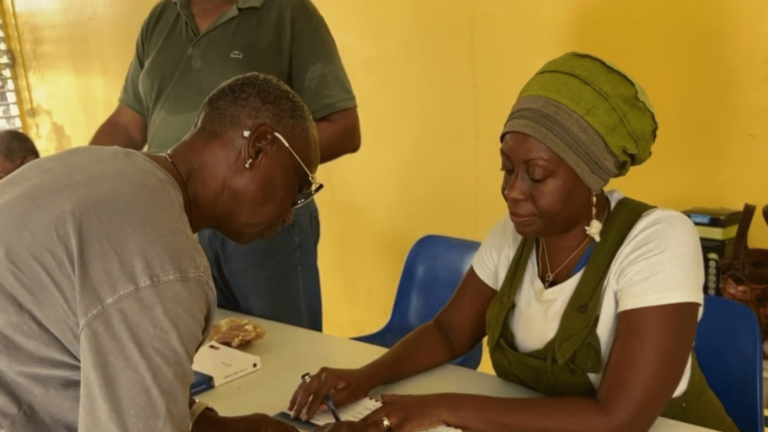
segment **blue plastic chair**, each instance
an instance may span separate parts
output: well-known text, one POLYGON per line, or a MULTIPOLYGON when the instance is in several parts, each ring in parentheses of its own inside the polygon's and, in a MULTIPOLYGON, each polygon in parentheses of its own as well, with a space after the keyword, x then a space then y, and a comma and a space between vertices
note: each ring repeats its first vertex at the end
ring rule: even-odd
MULTIPOLYGON (((408 254, 400 280, 391 316, 386 325, 375 333, 355 338, 356 340, 384 347, 390 348, 414 329, 434 318, 451 297, 470 265, 473 257, 479 246, 477 242, 444 236, 428 235, 417 241, 408 254)), ((453 364, 477 370, 482 357, 482 341, 466 354, 454 360, 453 364)))
POLYGON ((757 318, 750 308, 737 302, 720 297, 706 296, 703 315, 699 325, 694 349, 702 371, 708 383, 723 404, 727 412, 742 432, 764 432, 763 396, 762 391, 763 380, 762 369, 763 364, 762 337, 757 318))

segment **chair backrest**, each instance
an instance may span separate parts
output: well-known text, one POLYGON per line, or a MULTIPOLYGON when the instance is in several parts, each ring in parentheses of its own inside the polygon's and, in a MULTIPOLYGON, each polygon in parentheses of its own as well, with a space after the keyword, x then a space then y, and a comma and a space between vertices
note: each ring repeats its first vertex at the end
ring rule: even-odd
POLYGON ((723 404, 728 413, 742 432, 764 432, 762 393, 763 378, 762 371, 762 362, 763 358, 761 333, 755 314, 746 306, 734 301, 719 297, 705 296, 704 312, 698 327, 695 345, 696 356, 709 385, 723 404))
POLYGON ((417 241, 408 254, 400 280, 390 321, 387 326, 412 329, 432 319, 448 301, 456 289, 470 265, 473 257, 479 246, 478 242, 444 236, 428 235, 417 241))

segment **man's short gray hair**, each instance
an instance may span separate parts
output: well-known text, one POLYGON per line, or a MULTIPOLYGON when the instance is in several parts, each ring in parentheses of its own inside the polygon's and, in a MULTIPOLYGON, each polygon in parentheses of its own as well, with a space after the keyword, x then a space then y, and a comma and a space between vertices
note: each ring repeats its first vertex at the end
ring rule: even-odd
POLYGON ((28 157, 39 158, 39 153, 34 143, 25 133, 15 130, 8 130, 0 132, 0 155, 10 163, 19 163, 28 157))
POLYGON ((238 76, 223 83, 206 98, 200 110, 195 129, 221 136, 244 124, 262 121, 271 124, 277 129, 288 133, 309 134, 309 125, 313 123, 312 115, 302 99, 289 87, 278 79, 272 76, 254 72, 238 76))

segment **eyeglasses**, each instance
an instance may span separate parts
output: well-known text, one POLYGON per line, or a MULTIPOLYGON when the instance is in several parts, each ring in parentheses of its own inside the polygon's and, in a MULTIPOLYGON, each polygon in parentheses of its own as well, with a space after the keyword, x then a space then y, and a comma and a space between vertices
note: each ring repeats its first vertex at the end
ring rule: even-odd
MULTIPOLYGON (((324 187, 322 183, 318 182, 314 174, 311 173, 298 156, 292 149, 284 137, 277 132, 273 134, 280 140, 296 159, 307 174, 311 183, 309 188, 299 193, 296 200, 291 207, 295 210, 301 207, 314 199, 315 195, 321 191, 324 187)), ((248 138, 250 135, 250 131, 243 131, 243 137, 248 138)))

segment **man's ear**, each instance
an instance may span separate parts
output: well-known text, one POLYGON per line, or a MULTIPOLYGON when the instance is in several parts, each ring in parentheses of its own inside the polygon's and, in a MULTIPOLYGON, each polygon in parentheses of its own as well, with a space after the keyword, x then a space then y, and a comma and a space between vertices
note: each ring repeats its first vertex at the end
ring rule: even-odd
POLYGON ((267 147, 274 142, 274 129, 272 126, 265 124, 261 124, 253 127, 249 132, 248 140, 244 150, 246 164, 248 160, 253 163, 259 161, 263 156, 267 147))

